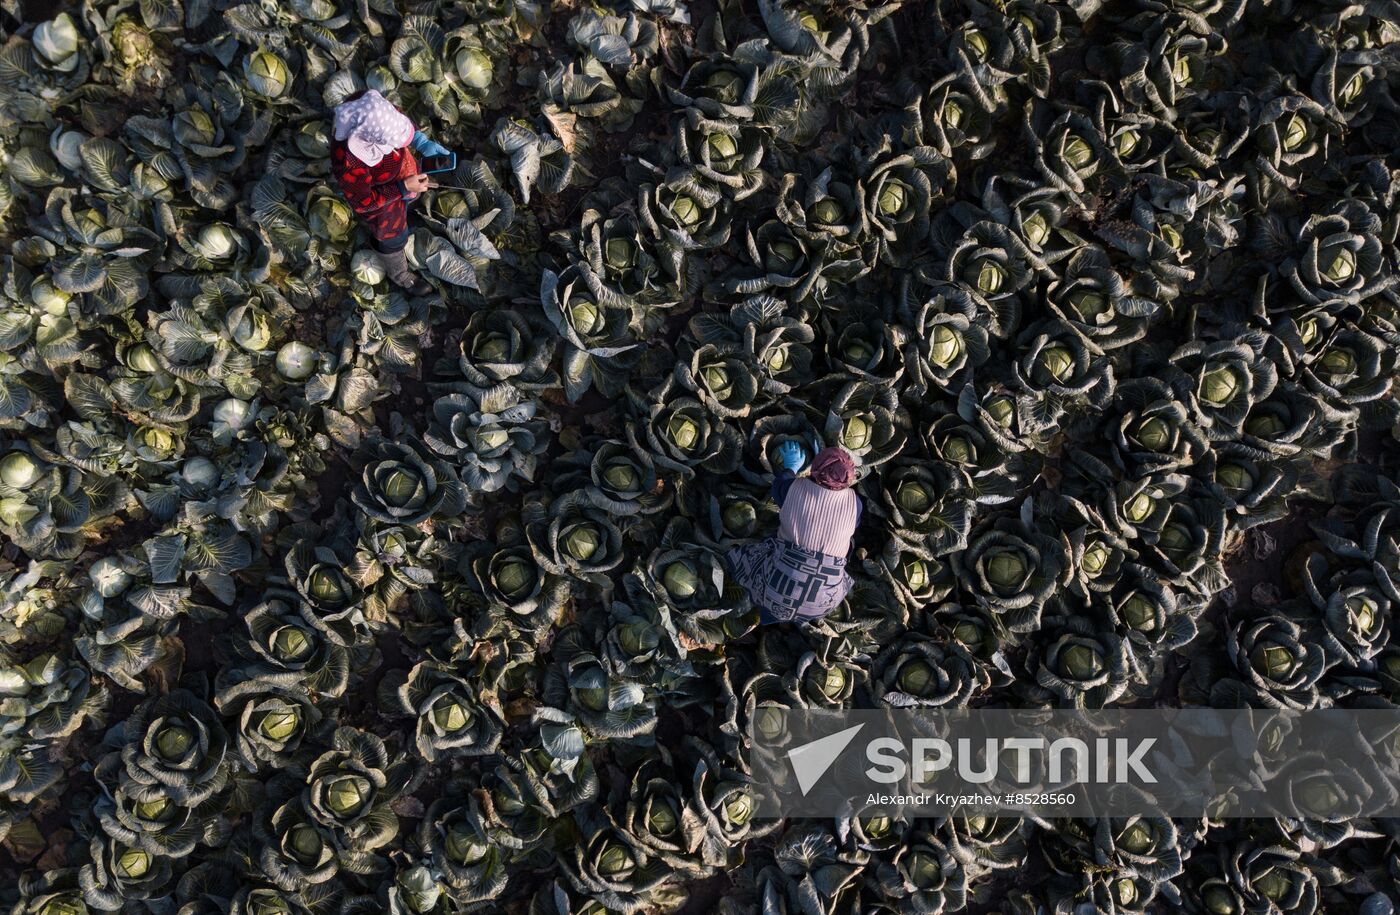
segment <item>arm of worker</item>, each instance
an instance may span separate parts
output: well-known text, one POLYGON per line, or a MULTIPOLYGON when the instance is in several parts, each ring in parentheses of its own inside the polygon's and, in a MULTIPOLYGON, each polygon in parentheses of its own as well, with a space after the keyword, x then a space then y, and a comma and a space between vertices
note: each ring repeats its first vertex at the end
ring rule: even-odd
POLYGON ((781 508, 791 487, 797 478, 794 472, 783 468, 775 476, 771 488, 770 495, 777 506, 781 508))
POLYGON ((450 154, 450 150, 429 138, 420 131, 416 131, 410 145, 421 156, 446 156, 450 154))
POLYGON ((772 486, 771 495, 775 503, 781 508, 789 490, 796 479, 796 475, 806 461, 806 452, 802 445, 795 441, 786 441, 779 446, 777 457, 781 468, 775 475, 772 486))

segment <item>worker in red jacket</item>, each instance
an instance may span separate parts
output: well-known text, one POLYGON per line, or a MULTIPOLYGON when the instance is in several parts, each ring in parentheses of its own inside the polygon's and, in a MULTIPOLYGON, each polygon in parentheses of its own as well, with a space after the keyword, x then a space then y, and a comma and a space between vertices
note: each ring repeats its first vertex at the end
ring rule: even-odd
POLYGON ((331 148, 333 177, 353 210, 367 225, 390 280, 413 295, 425 295, 433 288, 409 269, 405 249, 409 236, 407 205, 431 185, 428 176, 420 173, 413 151, 425 156, 448 155, 449 151, 419 132, 408 118, 376 90, 368 90, 337 106, 334 112, 334 141, 331 148))

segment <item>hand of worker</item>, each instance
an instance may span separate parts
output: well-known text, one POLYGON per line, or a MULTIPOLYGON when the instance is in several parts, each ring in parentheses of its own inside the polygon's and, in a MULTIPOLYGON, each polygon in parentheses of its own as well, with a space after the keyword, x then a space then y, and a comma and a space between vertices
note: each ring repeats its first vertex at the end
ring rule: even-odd
POLYGON ((413 199, 432 185, 428 175, 422 174, 415 174, 402 179, 402 183, 404 187, 407 199, 413 199))
POLYGON ((420 131, 416 131, 411 144, 413 149, 421 156, 445 156, 450 154, 450 150, 429 138, 420 131))
POLYGON ((798 442, 789 440, 780 445, 778 451, 779 460, 785 469, 795 473, 802 467, 806 459, 806 452, 803 446, 798 442))

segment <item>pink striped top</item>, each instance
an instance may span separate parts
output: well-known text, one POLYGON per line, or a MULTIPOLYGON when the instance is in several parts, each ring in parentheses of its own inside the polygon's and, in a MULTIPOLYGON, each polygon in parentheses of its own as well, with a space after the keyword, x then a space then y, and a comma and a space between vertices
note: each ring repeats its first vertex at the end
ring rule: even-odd
POLYGON ((781 505, 779 537, 785 541, 806 549, 841 558, 846 557, 859 519, 859 497, 853 489, 836 491, 827 489, 806 478, 799 478, 793 482, 781 505))

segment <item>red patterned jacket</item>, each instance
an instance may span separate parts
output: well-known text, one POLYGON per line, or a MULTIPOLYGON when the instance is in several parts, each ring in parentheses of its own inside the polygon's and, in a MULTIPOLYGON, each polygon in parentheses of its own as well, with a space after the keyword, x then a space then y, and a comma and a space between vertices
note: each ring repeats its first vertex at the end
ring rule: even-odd
POLYGON ((367 165, 350 151, 345 143, 337 141, 331 147, 332 173, 340 190, 354 211, 367 225, 375 239, 383 241, 396 238, 406 230, 406 202, 415 195, 407 195, 401 180, 419 172, 417 162, 409 148, 393 150, 374 166, 367 165))

